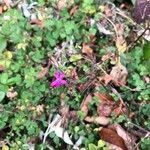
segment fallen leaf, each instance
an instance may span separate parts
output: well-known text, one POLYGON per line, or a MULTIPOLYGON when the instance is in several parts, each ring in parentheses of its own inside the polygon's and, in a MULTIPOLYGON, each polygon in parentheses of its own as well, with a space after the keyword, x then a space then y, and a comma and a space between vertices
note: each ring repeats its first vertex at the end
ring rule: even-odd
POLYGON ((92 74, 91 76, 91 80, 90 78, 87 82, 80 84, 78 84, 78 89, 80 92, 84 92, 85 90, 90 88, 94 85, 95 85, 96 80, 92 77, 92 74))
POLYGON ((125 67, 121 64, 117 64, 117 65, 113 67, 111 73, 110 71, 110 76, 111 76, 113 81, 115 85, 119 86, 120 85, 125 85, 127 81, 125 80, 127 80, 128 72, 126 68, 127 67, 125 67))
POLYGON ((83 43, 82 48, 82 53, 86 54, 87 56, 92 57, 93 53, 93 49, 89 47, 91 46, 87 45, 89 44, 83 43))
POLYGON ((87 116, 89 109, 88 108, 89 102, 93 101, 92 100, 92 97, 90 93, 85 99, 85 101, 84 99, 81 105, 81 111, 84 112, 85 116, 87 116))
POLYGON ((70 0, 68 4, 67 0, 58 0, 57 2, 57 6, 59 10, 61 10, 66 7, 67 7, 75 2, 73 1, 75 0, 70 0))
POLYGON ((108 104, 112 104, 114 101, 113 97, 109 95, 110 94, 96 92, 96 93, 93 94, 99 99, 99 100, 104 102, 108 104))
POLYGON ((122 53, 124 53, 127 49, 127 45, 126 41, 123 36, 118 36, 116 40, 116 46, 119 54, 122 53))
POLYGON ((109 105, 105 103, 100 103, 98 107, 97 108, 97 114, 98 112, 99 116, 103 116, 107 117, 110 116, 110 115, 112 111, 113 106, 111 105, 109 105))
POLYGON ((93 117, 87 116, 87 118, 86 116, 84 120, 90 123, 93 123, 103 125, 108 125, 110 121, 110 119, 104 116, 93 117))
POLYGON ((111 113, 113 109, 114 100, 113 99, 110 95, 104 93, 102 94, 97 92, 97 93, 94 94, 100 101, 99 105, 97 107, 97 112, 99 116, 103 116, 107 117, 110 116, 111 113))
POLYGON ((44 105, 42 103, 41 105, 37 105, 36 107, 36 111, 38 115, 41 115, 44 111, 44 105))
POLYGON ((77 5, 73 7, 70 11, 70 15, 72 16, 78 11, 76 10, 80 7, 77 5))
POLYGON ((0 72, 3 72, 4 70, 4 66, 0 64, 0 72))
POLYGON ((116 27, 118 37, 119 36, 123 36, 124 32, 124 24, 119 23, 115 25, 116 27))
POLYGON ((48 67, 43 67, 39 73, 38 74, 38 79, 41 79, 45 77, 48 73, 48 67))
POLYGON ((73 110, 74 111, 70 111, 69 114, 69 119, 74 121, 75 123, 78 119, 77 111, 73 110))
POLYGON ((10 100, 11 100, 17 96, 19 94, 15 91, 8 91, 6 95, 10 100))
POLYGON ((44 28, 44 24, 42 20, 37 19, 33 19, 29 22, 32 24, 38 25, 42 30, 44 28))
POLYGON ((66 77, 67 76, 74 80, 78 80, 79 79, 78 75, 76 71, 76 68, 71 68, 73 67, 69 68, 68 69, 66 73, 66 77))
POLYGON ((105 26, 104 27, 101 23, 97 23, 97 27, 100 33, 102 33, 106 35, 113 35, 114 33, 109 30, 106 29, 105 26))
POLYGON ((84 138, 83 136, 80 136, 78 140, 76 142, 73 147, 73 149, 78 150, 80 145, 81 145, 84 138))
POLYGON ((108 74, 107 74, 103 76, 98 78, 99 80, 104 82, 105 85, 108 85, 109 82, 113 80, 113 78, 108 74))
POLYGON ((61 10, 65 7, 67 6, 66 0, 58 0, 57 6, 59 10, 61 10))
POLYGON ((121 103, 121 101, 117 107, 117 104, 113 110, 114 114, 117 116, 121 115, 122 114, 126 114, 127 112, 127 108, 126 110, 125 105, 124 107, 121 103))
POLYGON ((50 121, 47 129, 45 133, 44 134, 43 143, 45 143, 47 136, 52 132, 54 132, 55 133, 57 137, 61 138, 65 143, 73 146, 77 148, 78 149, 80 148, 78 147, 81 143, 82 144, 83 137, 82 136, 80 137, 79 138, 76 142, 75 145, 73 142, 69 136, 69 135, 68 131, 61 127, 62 123, 63 117, 58 114, 53 118, 52 122, 51 123, 50 121))
POLYGON ((112 144, 117 146, 123 149, 124 150, 128 150, 124 142, 123 138, 118 135, 116 131, 108 128, 102 128, 100 131, 100 138, 105 141, 112 144))
POLYGON ((96 36, 95 35, 91 33, 92 34, 89 34, 90 41, 90 45, 93 46, 95 45, 96 40, 96 36))
POLYGON ((123 141, 124 139, 125 144, 128 149, 129 150, 133 150, 135 147, 135 140, 136 140, 135 136, 134 136, 130 134, 126 131, 118 124, 117 124, 115 125, 114 126, 116 131, 119 136, 122 137, 123 141))
POLYGON ((102 56, 101 60, 103 61, 103 62, 108 60, 109 59, 114 59, 115 55, 116 54, 110 52, 102 56))

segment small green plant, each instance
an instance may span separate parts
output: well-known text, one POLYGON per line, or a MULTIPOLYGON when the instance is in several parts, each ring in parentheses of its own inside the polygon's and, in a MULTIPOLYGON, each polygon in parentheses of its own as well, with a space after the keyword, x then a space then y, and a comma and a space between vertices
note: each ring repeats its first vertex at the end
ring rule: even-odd
POLYGON ((88 146, 88 150, 109 150, 106 145, 106 144, 103 140, 99 140, 97 145, 96 145, 92 143, 91 142, 88 146))

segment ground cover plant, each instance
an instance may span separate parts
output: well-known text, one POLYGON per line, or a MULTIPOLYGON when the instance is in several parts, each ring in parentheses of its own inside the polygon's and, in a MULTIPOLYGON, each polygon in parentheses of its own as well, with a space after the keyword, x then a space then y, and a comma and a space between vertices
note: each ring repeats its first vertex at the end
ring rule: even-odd
POLYGON ((136 149, 144 150, 148 150, 150 146, 150 51, 150 4, 149 0, 126 1, 120 0, 112 0, 108 1, 102 0, 53 0, 49 1, 39 0, 35 1, 29 0, 25 1, 3 0, 0 3, 0 149, 5 150, 70 150, 74 149, 89 150, 132 150, 136 149))

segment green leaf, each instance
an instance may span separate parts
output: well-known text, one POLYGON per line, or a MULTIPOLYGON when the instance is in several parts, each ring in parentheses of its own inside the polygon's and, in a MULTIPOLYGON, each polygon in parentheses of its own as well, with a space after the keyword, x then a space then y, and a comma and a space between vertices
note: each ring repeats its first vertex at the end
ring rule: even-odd
POLYGON ((3 37, 0 37, 0 51, 2 51, 6 48, 7 44, 7 40, 3 37))
POLYGON ((0 81, 2 84, 6 84, 8 79, 8 74, 7 73, 3 73, 0 77, 0 81))
POLYGON ((70 62, 74 62, 80 60, 81 60, 82 56, 81 54, 74 54, 76 55, 72 55, 69 60, 70 62))
POLYGON ((105 142, 103 140, 99 140, 98 143, 98 148, 101 148, 105 146, 105 142))
POLYGON ((97 146, 91 143, 88 145, 89 150, 97 150, 97 146))
POLYGON ((149 42, 145 44, 143 48, 144 59, 148 60, 149 58, 150 60, 150 42, 149 42))
POLYGON ((0 91, 0 102, 4 99, 5 95, 6 94, 2 91, 0 91))
POLYGON ((9 68, 10 64, 11 64, 11 60, 8 60, 4 59, 6 60, 3 59, 1 60, 0 61, 0 65, 4 66, 5 68, 9 68))

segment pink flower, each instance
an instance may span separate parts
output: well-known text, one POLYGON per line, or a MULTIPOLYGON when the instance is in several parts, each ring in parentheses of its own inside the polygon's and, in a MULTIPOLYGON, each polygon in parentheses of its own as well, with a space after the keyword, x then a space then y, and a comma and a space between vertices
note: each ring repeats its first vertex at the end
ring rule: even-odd
POLYGON ((54 75, 55 79, 52 81, 51 86, 53 87, 57 87, 55 88, 62 86, 62 85, 66 85, 67 83, 67 82, 64 78, 65 76, 63 72, 60 72, 58 71, 54 73, 54 75))

